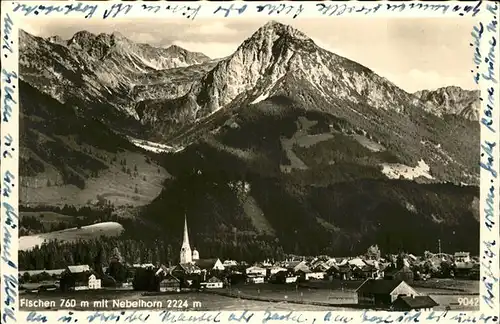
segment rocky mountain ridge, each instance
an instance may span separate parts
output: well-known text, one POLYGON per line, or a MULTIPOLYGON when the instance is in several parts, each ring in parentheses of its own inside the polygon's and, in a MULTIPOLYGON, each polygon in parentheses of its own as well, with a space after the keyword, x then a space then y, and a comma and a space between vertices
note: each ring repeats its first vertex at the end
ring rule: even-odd
POLYGON ((449 86, 436 89, 437 90, 424 90, 413 93, 419 100, 425 103, 428 111, 438 116, 447 115, 445 114, 461 116, 466 119, 477 121, 479 120, 480 104, 480 90, 465 90, 456 86, 449 86))
POLYGON ((77 32, 71 39, 65 41, 56 36, 45 39, 20 31, 20 74, 23 79, 41 91, 48 94, 62 103, 70 102, 79 106, 84 106, 92 110, 98 103, 99 109, 94 108, 97 115, 101 115, 103 121, 118 120, 128 120, 133 123, 140 124, 139 118, 134 108, 135 104, 134 87, 137 83, 142 87, 145 74, 203 63, 211 59, 200 53, 193 53, 176 46, 171 46, 167 48, 156 48, 147 44, 139 44, 131 41, 118 33, 95 35, 86 31, 77 32), (110 114, 106 119, 105 114, 110 114))

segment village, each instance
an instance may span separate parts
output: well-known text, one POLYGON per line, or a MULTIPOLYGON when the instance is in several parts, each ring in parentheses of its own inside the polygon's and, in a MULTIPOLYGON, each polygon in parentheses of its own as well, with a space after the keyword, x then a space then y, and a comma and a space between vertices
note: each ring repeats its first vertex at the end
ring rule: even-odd
MULTIPOLYGON (((179 263, 171 265, 155 264, 127 264, 120 259, 118 250, 105 269, 95 269, 88 265, 68 265, 65 269, 25 271, 19 271, 20 291, 29 294, 54 291, 71 292, 101 290, 131 290, 140 291, 144 294, 176 294, 194 292, 202 292, 240 298, 255 298, 259 300, 276 301, 272 298, 266 298, 259 287, 272 286, 299 293, 299 289, 328 289, 343 292, 351 291, 355 293, 357 301, 325 303, 333 306, 337 303, 349 307, 388 309, 405 311, 415 309, 423 310, 432 309, 440 304, 427 294, 417 292, 413 285, 421 286, 427 281, 435 279, 479 280, 479 262, 477 257, 471 257, 470 252, 457 252, 452 255, 443 253, 427 253, 421 257, 406 253, 382 257, 377 245, 371 246, 364 255, 352 257, 310 256, 291 256, 284 260, 266 260, 251 265, 244 261, 228 260, 223 261, 219 258, 202 259, 196 249, 191 251, 186 220, 184 230, 179 263), (247 296, 245 291, 257 291, 257 296, 251 294, 247 296)), ((302 292, 295 302, 308 303, 302 292)))

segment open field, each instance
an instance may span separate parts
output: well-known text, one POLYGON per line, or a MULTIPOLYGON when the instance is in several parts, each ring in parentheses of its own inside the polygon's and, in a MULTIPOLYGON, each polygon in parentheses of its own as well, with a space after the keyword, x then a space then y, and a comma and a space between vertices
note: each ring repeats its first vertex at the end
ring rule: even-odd
POLYGON ((27 236, 23 236, 19 238, 19 250, 23 251, 32 249, 36 246, 41 244, 46 241, 54 240, 63 241, 74 241, 98 238, 102 236, 119 236, 123 231, 123 227, 121 224, 114 222, 104 222, 78 228, 73 228, 57 231, 27 236))
MULTIPOLYGON (((57 302, 62 298, 74 298, 78 301, 89 301, 92 306, 92 302, 104 299, 113 300, 130 300, 163 301, 176 299, 181 300, 187 300, 189 305, 188 309, 211 310, 226 310, 239 309, 260 310, 269 308, 283 310, 324 310, 328 309, 343 310, 357 310, 357 297, 355 290, 360 282, 354 281, 335 281, 331 283, 326 282, 330 288, 313 288, 314 284, 307 287, 291 284, 244 284, 234 285, 230 288, 216 289, 203 292, 173 293, 169 294, 161 293, 144 293, 128 290, 101 290, 90 292, 45 292, 37 294, 23 294, 22 298, 32 299, 53 300, 57 302), (195 301, 199 301, 203 304, 201 308, 193 307, 195 301)), ((458 299, 463 297, 473 300, 478 297, 477 293, 455 291, 442 289, 420 288, 414 285, 418 292, 430 295, 439 305, 436 309, 443 310, 447 308, 454 310, 473 310, 478 308, 472 305, 468 306, 458 306, 458 299)), ((457 286, 471 286, 475 284, 463 282, 455 284, 457 286)))
POLYGON ((420 291, 425 291, 426 289, 433 290, 439 289, 440 290, 460 292, 469 293, 479 293, 479 286, 480 282, 477 280, 471 280, 449 279, 448 278, 442 279, 433 278, 426 281, 415 281, 413 285, 416 288, 420 291))
MULTIPOLYGON (((64 307, 60 307, 61 299, 76 299, 77 303, 76 310, 81 310, 118 309, 112 306, 112 300, 133 300, 156 301, 161 301, 163 305, 162 310, 169 309, 167 300, 176 300, 187 301, 188 307, 183 310, 239 310, 243 309, 252 310, 263 310, 267 309, 276 310, 294 310, 301 311, 310 310, 325 311, 329 309, 328 307, 305 305, 300 305, 283 302, 281 303, 273 303, 235 298, 221 296, 203 293, 183 293, 167 294, 152 296, 144 296, 141 292, 131 291, 117 291, 102 290, 98 291, 65 293, 57 292, 48 292, 36 294, 21 294, 20 300, 36 300, 53 301, 57 304, 55 308, 48 308, 43 310, 51 310, 65 309, 64 307), (100 301, 104 299, 109 301, 109 307, 95 307, 93 301, 100 301), (88 301, 91 305, 87 308, 82 301, 88 301), (201 307, 195 306, 194 302, 201 302, 201 307)), ((20 307, 22 311, 41 310, 41 308, 33 307, 20 307)), ((172 312, 182 310, 178 308, 171 308, 172 312)))

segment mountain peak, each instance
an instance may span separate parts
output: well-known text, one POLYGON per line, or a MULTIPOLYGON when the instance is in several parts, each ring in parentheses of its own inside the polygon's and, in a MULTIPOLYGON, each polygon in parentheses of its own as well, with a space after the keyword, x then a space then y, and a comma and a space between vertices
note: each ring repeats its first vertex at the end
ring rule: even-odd
POLYGON ((75 33, 71 38, 69 42, 71 43, 76 41, 84 39, 94 38, 97 36, 85 30, 83 30, 75 33))
POLYGON ((297 29, 293 28, 292 26, 288 25, 275 21, 270 21, 264 25, 260 28, 252 35, 251 39, 254 38, 268 37, 270 36, 275 39, 281 37, 290 37, 303 40, 309 40, 310 38, 306 35, 297 29))
POLYGON ((187 50, 177 45, 173 44, 169 46, 165 49, 171 52, 182 53, 187 51, 187 50))

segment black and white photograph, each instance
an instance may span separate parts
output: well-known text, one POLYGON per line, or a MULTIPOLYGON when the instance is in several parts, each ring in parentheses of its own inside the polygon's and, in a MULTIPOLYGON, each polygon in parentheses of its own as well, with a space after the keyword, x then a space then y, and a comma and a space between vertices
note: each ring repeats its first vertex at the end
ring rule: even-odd
POLYGON ((24 21, 19 33, 20 184, 19 195, 19 303, 21 311, 140 309, 217 311, 232 310, 362 311, 479 310, 480 230, 479 182, 480 130, 480 91, 471 73, 473 17, 443 18, 241 19, 134 19, 94 20, 41 17, 24 21))

